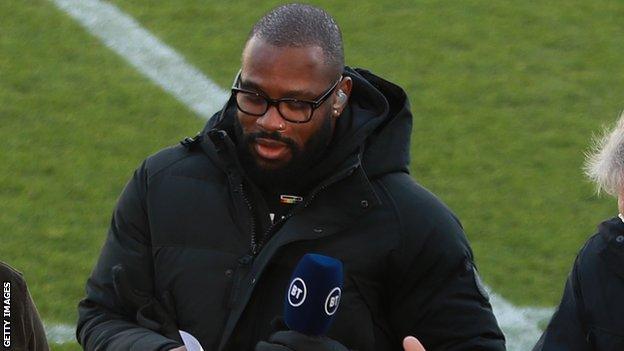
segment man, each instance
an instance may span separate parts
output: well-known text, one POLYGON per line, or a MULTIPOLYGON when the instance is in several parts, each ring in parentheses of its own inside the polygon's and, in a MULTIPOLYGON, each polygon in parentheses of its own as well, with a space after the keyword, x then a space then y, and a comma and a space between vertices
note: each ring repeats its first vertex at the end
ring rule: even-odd
POLYGON ((624 350, 624 303, 621 299, 624 295, 624 215, 624 149, 624 114, 613 130, 598 143, 595 151, 589 156, 586 169, 588 175, 598 186, 598 191, 603 190, 618 198, 619 215, 603 222, 598 227, 598 233, 592 236, 578 254, 566 284, 561 302, 546 330, 533 350, 538 351, 593 351, 624 350))
POLYGON ((1 306, 2 326, 2 341, 0 344, 0 350, 39 351, 45 351, 49 350, 44 329, 37 310, 28 290, 26 283, 21 273, 4 263, 0 261, 0 279, 2 286, 2 302, 1 306))
MULTIPOLYGON (((504 350, 504 338, 491 311, 486 293, 480 285, 470 249, 458 220, 436 197, 414 182, 408 174, 411 115, 404 90, 366 71, 345 68, 340 28, 325 11, 306 5, 291 4, 276 8, 256 23, 243 50, 242 67, 235 80, 230 100, 197 137, 151 156, 138 169, 120 197, 105 246, 87 286, 87 296, 79 305, 78 339, 85 349, 165 350, 180 347, 178 328, 195 336, 206 350, 400 350, 405 336, 416 336, 427 350, 504 350), (306 253, 318 253, 342 260, 345 269, 344 286, 335 321, 326 337, 311 337, 285 330, 279 319, 289 278, 298 260, 306 253)), ((409 337, 405 345, 416 344, 409 337)))

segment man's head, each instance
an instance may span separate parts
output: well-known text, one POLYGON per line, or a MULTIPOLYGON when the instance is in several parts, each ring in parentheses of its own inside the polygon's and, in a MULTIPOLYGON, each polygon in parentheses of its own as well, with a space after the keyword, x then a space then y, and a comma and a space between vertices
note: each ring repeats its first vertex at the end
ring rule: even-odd
POLYGON ((616 125, 612 130, 607 130, 602 138, 596 140, 593 151, 587 155, 587 159, 585 169, 587 176, 597 184, 598 191, 603 190, 612 195, 618 197, 618 205, 620 212, 624 214, 624 113, 622 113, 619 120, 616 125))
POLYGON ((257 22, 251 32, 242 55, 242 67, 235 91, 238 108, 237 113, 240 152, 243 163, 263 183, 291 181, 315 163, 324 152, 332 137, 336 121, 346 106, 352 85, 351 78, 341 76, 344 65, 344 58, 340 30, 331 16, 322 10, 308 5, 290 4, 274 9, 257 22))

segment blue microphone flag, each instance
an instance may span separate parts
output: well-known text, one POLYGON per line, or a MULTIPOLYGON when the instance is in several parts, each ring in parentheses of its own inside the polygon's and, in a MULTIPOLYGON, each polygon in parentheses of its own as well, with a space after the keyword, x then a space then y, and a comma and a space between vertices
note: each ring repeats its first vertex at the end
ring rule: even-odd
POLYGON ((318 254, 305 254, 297 265, 291 277, 286 296, 284 308, 284 319, 287 326, 291 329, 307 335, 323 335, 327 333, 334 319, 340 301, 343 285, 343 267, 342 262, 334 258, 318 254))

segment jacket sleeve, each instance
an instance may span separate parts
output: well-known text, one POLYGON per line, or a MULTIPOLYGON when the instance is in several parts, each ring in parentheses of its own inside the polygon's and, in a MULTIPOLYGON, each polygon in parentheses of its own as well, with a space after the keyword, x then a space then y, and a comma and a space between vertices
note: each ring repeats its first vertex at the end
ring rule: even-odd
POLYGON ((123 191, 115 208, 106 240, 96 265, 86 285, 86 296, 79 304, 78 311, 77 336, 78 340, 85 350, 167 350, 181 345, 178 341, 169 339, 154 331, 140 326, 137 322, 136 306, 128 303, 124 291, 139 291, 145 294, 153 294, 153 270, 147 214, 145 206, 147 176, 144 163, 136 172, 123 191), (120 289, 114 273, 120 267, 132 270, 132 289, 120 289))
POLYGON ((580 284, 578 268, 579 257, 578 256, 565 285, 563 296, 561 301, 547 328, 533 349, 533 351, 556 351, 560 350, 571 351, 589 351, 593 349, 588 343, 582 317, 582 310, 583 300, 580 291, 580 284))
MULTIPOLYGON (((590 351, 594 349, 589 343, 588 338, 588 329, 585 320, 586 310, 581 285, 581 273, 585 260, 592 250, 587 249, 598 239, 594 236, 581 250, 577 256, 565 286, 559 307, 548 324, 548 326, 533 349, 533 351, 556 351, 560 350, 571 351, 590 351)), ((590 268, 596 268, 590 264, 590 268)))
POLYGON ((445 350, 449 351, 470 350, 505 350, 505 340, 496 320, 489 302, 487 293, 481 282, 473 262, 472 253, 459 222, 446 207, 439 202, 433 195, 426 194, 400 209, 402 215, 399 219, 403 228, 401 242, 397 250, 395 270, 399 273, 393 278, 394 293, 391 299, 389 321, 398 340, 410 335, 418 338, 427 351, 445 350))

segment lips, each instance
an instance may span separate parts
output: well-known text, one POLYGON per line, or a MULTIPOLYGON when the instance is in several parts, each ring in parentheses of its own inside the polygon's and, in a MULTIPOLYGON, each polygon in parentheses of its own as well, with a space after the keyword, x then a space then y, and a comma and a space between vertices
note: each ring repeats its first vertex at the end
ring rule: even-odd
POLYGON ((254 145, 254 149, 259 156, 265 159, 272 160, 277 160, 281 159, 285 157, 289 150, 288 145, 282 142, 271 139, 261 138, 256 138, 254 145))

